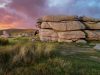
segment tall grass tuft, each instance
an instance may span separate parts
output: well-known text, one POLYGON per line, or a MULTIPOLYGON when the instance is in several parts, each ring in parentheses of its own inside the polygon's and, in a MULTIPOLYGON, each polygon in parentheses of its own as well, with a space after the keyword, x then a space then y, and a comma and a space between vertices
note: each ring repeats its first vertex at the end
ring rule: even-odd
POLYGON ((29 43, 16 47, 15 45, 16 49, 13 50, 13 54, 14 54, 12 61, 13 59, 13 63, 18 63, 16 64, 21 63, 19 64, 23 63, 21 64, 26 63, 33 63, 37 61, 42 58, 48 58, 54 54, 56 49, 56 45, 57 47, 56 43, 55 45, 51 43, 45 44, 47 43, 38 42, 32 43, 34 42, 27 42, 29 43))
POLYGON ((33 62, 34 58, 35 60, 34 48, 34 44, 30 43, 27 43, 27 44, 20 46, 19 50, 16 52, 16 50, 14 50, 15 52, 15 54, 12 61, 14 63, 23 63, 21 64, 25 63, 29 63, 33 62))
POLYGON ((53 55, 54 53, 55 55, 56 49, 58 45, 57 43, 47 42, 49 43, 43 42, 39 42, 35 43, 35 53, 37 56, 38 57, 49 57, 53 55))
POLYGON ((56 58, 52 59, 48 59, 45 63, 40 63, 34 66, 34 75, 69 75, 69 71, 70 71, 72 67, 72 63, 68 61, 66 61, 61 58, 56 58))

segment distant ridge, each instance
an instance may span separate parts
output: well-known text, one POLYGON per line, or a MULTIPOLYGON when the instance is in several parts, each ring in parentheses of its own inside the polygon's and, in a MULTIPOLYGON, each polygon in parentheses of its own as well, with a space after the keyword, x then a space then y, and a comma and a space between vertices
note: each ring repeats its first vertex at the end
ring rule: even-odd
POLYGON ((0 34, 2 34, 3 31, 6 31, 11 34, 20 33, 25 33, 23 32, 29 33, 33 32, 37 29, 3 29, 5 30, 0 30, 0 34))

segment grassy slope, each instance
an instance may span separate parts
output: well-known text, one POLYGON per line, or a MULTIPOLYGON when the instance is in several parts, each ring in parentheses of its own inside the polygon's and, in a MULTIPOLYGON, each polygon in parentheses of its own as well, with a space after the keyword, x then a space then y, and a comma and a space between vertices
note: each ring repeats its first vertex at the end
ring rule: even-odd
POLYGON ((25 42, 21 43, 18 46, 18 43, 14 45, 4 46, 0 47, 1 52, 0 53, 0 62, 1 60, 0 66, 1 66, 0 68, 4 70, 4 73, 1 69, 0 72, 1 73, 0 75, 100 75, 100 52, 97 51, 92 49, 92 46, 88 44, 87 45, 77 44, 67 43, 63 43, 43 42, 38 42, 30 43, 30 42, 26 44, 25 43, 26 41, 24 40, 25 42), (12 63, 12 61, 13 60, 16 62, 12 63), (3 64, 3 63, 1 63, 4 62, 4 65, 3 64), (21 51, 18 51, 19 50, 21 51))

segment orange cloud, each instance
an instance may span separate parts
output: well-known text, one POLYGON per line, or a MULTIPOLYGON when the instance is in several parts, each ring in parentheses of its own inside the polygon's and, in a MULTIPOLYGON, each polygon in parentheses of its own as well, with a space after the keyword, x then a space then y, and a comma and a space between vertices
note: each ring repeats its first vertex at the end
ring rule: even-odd
POLYGON ((11 24, 4 24, 0 23, 0 30, 4 29, 15 28, 15 26, 11 24))
POLYGON ((16 10, 12 9, 7 9, 9 8, 5 9, 0 9, 0 12, 2 12, 0 15, 0 19, 1 17, 0 22, 0 29, 5 29, 14 28, 18 28, 22 29, 27 28, 32 28, 34 25, 33 19, 28 17, 27 18, 27 14, 26 16, 25 14, 20 12, 16 12, 16 10), (8 12, 9 11, 11 12, 8 12))

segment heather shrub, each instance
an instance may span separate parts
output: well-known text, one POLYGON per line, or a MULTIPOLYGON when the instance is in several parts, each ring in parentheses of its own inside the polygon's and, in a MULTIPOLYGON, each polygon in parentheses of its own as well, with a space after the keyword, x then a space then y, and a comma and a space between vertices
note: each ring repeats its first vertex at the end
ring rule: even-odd
POLYGON ((9 44, 9 40, 6 38, 0 38, 0 45, 5 45, 9 44))

